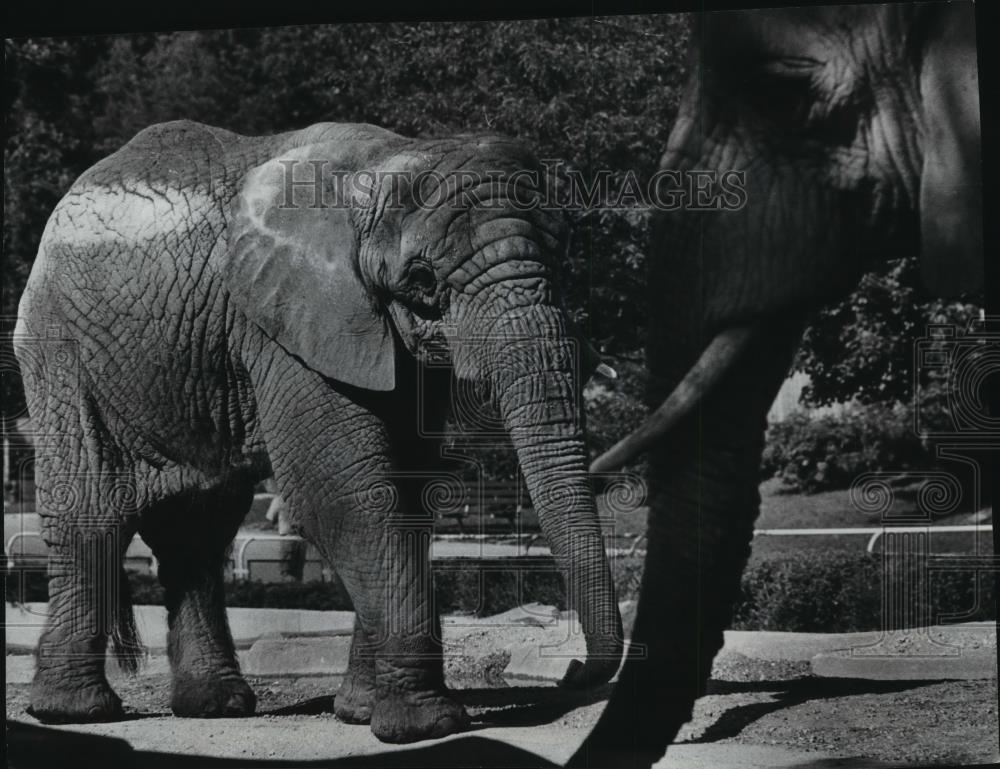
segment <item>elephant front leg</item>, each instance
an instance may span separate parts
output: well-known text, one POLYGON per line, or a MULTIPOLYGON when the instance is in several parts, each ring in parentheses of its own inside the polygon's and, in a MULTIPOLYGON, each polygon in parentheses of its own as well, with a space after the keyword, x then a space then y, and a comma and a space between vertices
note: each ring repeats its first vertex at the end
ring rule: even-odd
POLYGON ((390 523, 389 547, 390 573, 395 576, 394 587, 387 599, 388 612, 381 625, 384 640, 375 661, 376 699, 371 725, 373 733, 385 742, 402 742, 443 736, 467 728, 468 718, 463 707, 451 698, 444 682, 442 643, 434 605, 429 560, 431 526, 396 526, 390 523))
POLYGON ((360 622, 356 620, 348 665, 344 680, 337 693, 335 703, 335 714, 340 721, 353 724, 370 724, 372 712, 375 701, 375 662, 374 649, 371 645, 369 637, 360 622))
POLYGON ((159 561, 159 579, 164 587, 168 621, 168 657, 172 672, 171 708, 175 715, 185 717, 235 717, 251 715, 255 709, 256 697, 241 675, 225 610, 224 583, 225 551, 250 503, 252 491, 249 486, 245 494, 204 494, 193 500, 159 511, 155 518, 145 522, 140 531, 159 561))
POLYGON ((374 692, 370 713, 371 730, 382 742, 403 743, 444 736, 467 728, 468 716, 445 688, 440 628, 433 607, 429 561, 430 525, 411 525, 388 518, 376 536, 371 530, 371 519, 362 528, 346 526, 334 554, 342 578, 355 603, 356 615, 355 641, 344 704, 338 706, 338 716, 343 708, 347 720, 365 720, 367 683, 373 680, 374 692))
MULTIPOLYGON (((335 714, 340 721, 353 724, 370 724, 376 697, 376 652, 372 640, 358 620, 355 624, 347 670, 343 681, 336 695, 335 714)), ((436 637, 440 638, 440 620, 435 612, 433 618, 436 637)))

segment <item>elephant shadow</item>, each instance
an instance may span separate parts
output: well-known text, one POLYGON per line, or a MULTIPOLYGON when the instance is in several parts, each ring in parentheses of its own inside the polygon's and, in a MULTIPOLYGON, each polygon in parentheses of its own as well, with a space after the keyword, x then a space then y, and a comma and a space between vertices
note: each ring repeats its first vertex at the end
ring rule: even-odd
MULTIPOLYGON (((610 696, 613 684, 605 684, 592 689, 578 690, 553 686, 523 686, 492 688, 469 688, 452 690, 454 697, 471 712, 471 731, 495 727, 526 727, 550 724, 575 709, 607 700, 610 696)), ((330 714, 334 713, 335 695, 325 695, 282 707, 259 712, 265 716, 311 715, 330 714)))
POLYGON ((33 767, 71 766, 75 769, 203 769, 235 769, 243 767, 265 769, 300 767, 307 769, 415 769, 429 767, 452 769, 479 767, 486 769, 550 769, 558 766, 526 750, 492 739, 471 735, 419 747, 325 760, 296 761, 280 760, 253 760, 136 750, 124 739, 69 731, 8 720, 6 726, 8 766, 17 769, 33 767))
POLYGON ((472 716, 473 728, 482 729, 496 727, 527 727, 549 724, 578 708, 608 700, 614 685, 609 683, 589 689, 574 689, 551 686, 523 686, 504 688, 491 688, 458 690, 455 695, 464 706, 480 713, 472 716))
POLYGON ((940 682, 939 680, 873 680, 857 678, 829 678, 808 677, 787 680, 740 682, 709 680, 706 695, 720 695, 759 692, 770 692, 774 695, 770 701, 751 703, 727 709, 697 737, 677 744, 699 744, 710 743, 736 736, 752 723, 771 713, 796 706, 810 701, 857 695, 894 693, 917 688, 940 682))

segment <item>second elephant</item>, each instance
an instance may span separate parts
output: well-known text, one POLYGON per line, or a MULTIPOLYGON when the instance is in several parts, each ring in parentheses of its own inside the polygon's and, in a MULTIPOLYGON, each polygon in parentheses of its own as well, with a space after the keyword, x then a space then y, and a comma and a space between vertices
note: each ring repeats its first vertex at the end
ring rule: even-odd
POLYGON ((298 528, 336 567, 358 612, 351 664, 335 708, 343 720, 369 723, 379 739, 402 743, 462 729, 467 717, 444 686, 439 629, 428 570, 429 533, 423 494, 440 461, 439 444, 452 377, 487 391, 517 452, 542 528, 567 576, 570 601, 587 631, 588 661, 567 674, 571 684, 606 682, 619 666, 621 625, 588 476, 580 401, 580 349, 557 297, 553 270, 566 242, 561 221, 532 203, 542 197, 536 160, 517 143, 494 135, 418 142, 366 125, 323 124, 273 137, 246 137, 200 124, 177 122, 150 127, 81 177, 51 215, 20 308, 15 342, 36 433, 39 510, 52 557, 49 621, 41 639, 29 710, 42 721, 90 721, 120 718, 123 706, 104 675, 108 637, 127 664, 136 651, 128 601, 105 598, 120 583, 123 551, 136 531, 158 558, 168 609, 173 712, 185 716, 240 716, 253 712, 256 698, 240 674, 224 612, 224 554, 251 502, 253 484, 273 473, 298 528), (444 355, 445 365, 425 366, 430 356, 444 355))
POLYGON ((882 260, 918 253, 925 286, 940 297, 977 291, 983 284, 979 98, 974 4, 944 3, 824 6, 699 14, 687 87, 660 167, 681 177, 739 172, 745 182, 742 199, 725 206, 723 184, 710 186, 710 206, 695 199, 684 208, 656 216, 649 258, 650 314, 647 356, 654 409, 645 423, 593 463, 594 472, 610 472, 649 449, 650 508, 647 552, 631 643, 648 654, 627 660, 606 711, 568 765, 644 769, 657 763, 703 693, 737 598, 759 508, 760 463, 768 411, 787 373, 811 310, 846 297, 866 271, 877 268, 882 260))

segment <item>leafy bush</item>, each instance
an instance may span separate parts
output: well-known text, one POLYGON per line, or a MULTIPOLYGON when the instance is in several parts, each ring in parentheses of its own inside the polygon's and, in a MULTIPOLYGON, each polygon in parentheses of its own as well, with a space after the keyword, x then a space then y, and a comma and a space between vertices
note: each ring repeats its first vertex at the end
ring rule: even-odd
POLYGON ((911 408, 898 404, 873 403, 868 405, 853 405, 839 415, 811 416, 804 412, 796 412, 786 419, 769 426, 762 461, 763 477, 777 476, 790 488, 810 493, 822 490, 847 488, 860 473, 877 470, 903 471, 930 468, 935 462, 932 448, 914 433, 911 408))
MULTIPOLYGON (((814 415, 801 410, 769 426, 761 464, 762 478, 778 477, 788 489, 810 493, 827 490, 848 488, 859 474, 871 471, 907 472, 941 468, 958 475, 965 500, 971 500, 974 478, 937 457, 935 440, 917 434, 915 421, 923 431, 946 432, 954 430, 946 381, 936 377, 923 385, 914 399, 904 403, 875 402, 850 404, 837 414, 814 415)), ((990 484, 982 484, 978 490, 981 504, 990 500, 990 484)))
POLYGON ((801 395, 803 402, 810 406, 821 406, 855 399, 861 403, 910 402, 914 396, 913 383, 918 380, 923 389, 934 375, 928 370, 913 372, 914 340, 925 335, 928 324, 952 324, 964 330, 982 307, 982 295, 964 297, 961 301, 928 298, 921 287, 919 264, 915 256, 890 261, 863 276, 857 288, 839 304, 823 308, 814 318, 806 331, 793 368, 810 374, 810 382, 801 395))
POLYGON ((834 552, 821 555, 810 551, 769 561, 753 562, 743 575, 740 599, 735 609, 732 628, 747 630, 775 630, 799 632, 847 632, 883 629, 883 593, 909 591, 915 602, 907 616, 910 621, 932 624, 949 620, 958 621, 986 620, 996 617, 996 595, 993 575, 966 571, 931 572, 927 577, 930 589, 925 596, 918 595, 917 576, 913 571, 902 572, 896 563, 884 561, 881 555, 834 552), (883 585, 886 578, 892 579, 890 585, 883 585))

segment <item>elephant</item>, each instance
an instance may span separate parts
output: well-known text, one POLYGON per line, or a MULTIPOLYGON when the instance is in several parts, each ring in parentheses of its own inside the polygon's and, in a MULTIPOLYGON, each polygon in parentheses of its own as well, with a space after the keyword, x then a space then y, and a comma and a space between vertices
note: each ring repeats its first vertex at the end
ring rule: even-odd
POLYGON ((545 189, 538 162, 520 142, 493 134, 414 140, 371 125, 326 123, 272 136, 250 137, 185 120, 151 126, 82 175, 52 212, 20 306, 15 345, 36 437, 38 504, 50 553, 49 617, 40 640, 28 711, 45 723, 120 719, 123 705, 104 675, 109 642, 123 667, 134 670, 139 650, 122 564, 123 549, 137 532, 157 558, 168 614, 172 712, 185 717, 243 717, 255 711, 255 695, 241 675, 224 608, 224 555, 251 503, 254 483, 273 475, 293 526, 335 566, 357 611, 350 663, 334 709, 341 721, 366 724, 381 741, 408 742, 464 729, 468 716, 445 687, 440 630, 428 567, 431 485, 447 471, 440 439, 454 393, 474 392, 487 404, 516 451, 527 486, 586 636, 587 660, 571 662, 564 685, 595 685, 609 680, 622 660, 621 622, 587 468, 580 390, 596 361, 563 307, 556 272, 569 235, 560 213, 539 205, 545 189))
POLYGON ((648 265, 651 296, 647 348, 651 412, 646 421, 591 464, 593 473, 609 473, 648 450, 648 546, 631 644, 645 654, 628 654, 609 703, 568 766, 649 767, 662 756, 704 691, 736 599, 760 504, 758 487, 767 411, 787 373, 810 311, 843 297, 879 260, 918 254, 928 290, 946 297, 980 289, 983 279, 979 104, 974 10, 971 3, 818 7, 708 13, 697 16, 687 83, 660 169, 682 172, 745 172, 743 195, 724 198, 719 180, 705 189, 704 197, 654 214, 648 265))

